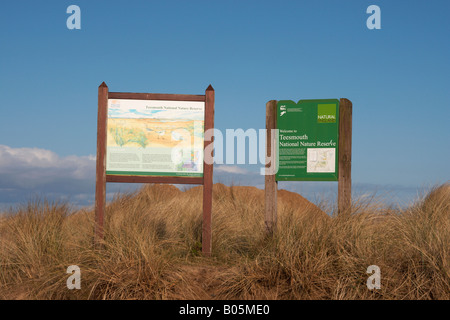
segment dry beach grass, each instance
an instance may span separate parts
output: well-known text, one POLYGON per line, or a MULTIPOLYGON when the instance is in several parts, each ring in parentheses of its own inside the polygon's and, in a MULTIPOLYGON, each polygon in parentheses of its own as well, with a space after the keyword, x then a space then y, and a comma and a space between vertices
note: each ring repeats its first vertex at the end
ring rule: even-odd
POLYGON ((341 217, 330 217, 299 195, 286 191, 279 191, 278 225, 272 238, 265 235, 263 191, 252 187, 231 187, 215 184, 213 195, 213 257, 207 258, 201 257, 201 186, 183 192, 170 185, 147 185, 134 194, 120 194, 107 206, 104 250, 92 248, 94 217, 92 210, 84 209, 73 212, 68 205, 35 201, 11 211, 0 218, 0 299, 450 299, 450 185, 446 184, 434 189, 423 199, 406 209, 393 209, 378 201, 354 201, 351 216, 341 217), (81 290, 68 290, 66 268, 71 265, 78 265, 81 269, 81 290), (381 290, 368 290, 366 270, 372 264, 381 268, 381 290))

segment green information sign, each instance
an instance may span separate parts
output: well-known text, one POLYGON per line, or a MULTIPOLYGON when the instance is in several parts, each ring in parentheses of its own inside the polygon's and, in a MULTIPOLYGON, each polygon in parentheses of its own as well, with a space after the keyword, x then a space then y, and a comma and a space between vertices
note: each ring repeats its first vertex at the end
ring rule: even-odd
POLYGON ((328 99, 326 100, 300 100, 297 104, 290 100, 278 101, 277 106, 277 128, 279 129, 278 156, 279 167, 275 180, 282 181, 338 181, 338 144, 339 114, 339 100, 335 99, 328 99))

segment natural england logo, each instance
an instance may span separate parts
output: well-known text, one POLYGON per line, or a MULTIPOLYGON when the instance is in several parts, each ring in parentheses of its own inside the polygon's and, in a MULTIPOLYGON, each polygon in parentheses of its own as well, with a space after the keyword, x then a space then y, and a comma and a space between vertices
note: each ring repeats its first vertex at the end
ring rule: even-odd
POLYGON ((319 104, 318 107, 318 113, 317 122, 320 123, 336 123, 336 105, 334 104, 319 104))

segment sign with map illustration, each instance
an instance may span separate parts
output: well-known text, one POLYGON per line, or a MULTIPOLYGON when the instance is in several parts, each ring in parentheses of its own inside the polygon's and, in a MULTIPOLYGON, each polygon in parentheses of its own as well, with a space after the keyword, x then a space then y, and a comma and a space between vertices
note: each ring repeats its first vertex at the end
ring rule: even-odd
POLYGON ((275 178, 280 181, 338 181, 338 150, 339 110, 339 100, 335 99, 329 99, 327 100, 301 100, 297 103, 289 100, 278 101, 277 106, 277 127, 279 130, 278 153, 277 157, 279 168, 275 178))
POLYGON ((108 99, 106 153, 106 174, 113 175, 171 176, 203 177, 204 124, 205 102, 199 101, 172 101, 158 100, 108 99))

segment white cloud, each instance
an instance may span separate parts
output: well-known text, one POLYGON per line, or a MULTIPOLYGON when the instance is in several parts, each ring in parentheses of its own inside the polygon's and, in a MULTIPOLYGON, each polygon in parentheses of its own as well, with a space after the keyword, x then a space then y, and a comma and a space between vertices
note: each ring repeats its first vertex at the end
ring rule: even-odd
POLYGON ((34 187, 65 178, 80 180, 89 179, 95 172, 95 157, 91 155, 89 156, 74 156, 60 157, 55 152, 48 150, 36 148, 13 148, 4 145, 0 145, 0 179, 0 187, 4 187, 19 186, 23 187, 30 186, 34 187), (4 181, 8 181, 9 185, 5 185, 4 181))
MULTIPOLYGON (((74 155, 62 157, 50 150, 35 148, 14 148, 4 145, 0 145, 0 210, 16 204, 22 204, 37 197, 52 200, 66 201, 77 206, 90 206, 94 202, 96 159, 95 155, 81 156, 74 155)), ((116 183, 107 185, 108 195, 121 191, 134 190, 140 184, 127 184, 116 183)))
POLYGON ((214 171, 219 172, 235 174, 249 174, 249 172, 243 168, 238 166, 224 165, 219 165, 221 166, 214 167, 214 171))
POLYGON ((0 145, 0 172, 11 169, 11 167, 17 168, 18 167, 28 166, 32 166, 37 168, 48 167, 57 160, 58 156, 54 153, 50 151, 42 149, 34 148, 13 148, 4 145, 0 145))
POLYGON ((62 157, 52 151, 38 148, 14 148, 4 145, 0 145, 0 203, 21 202, 26 201, 34 196, 39 196, 48 197, 52 199, 72 199, 84 206, 86 200, 91 197, 78 197, 78 195, 87 194, 93 194, 95 187, 95 156, 78 156, 74 155, 70 156, 62 157))

